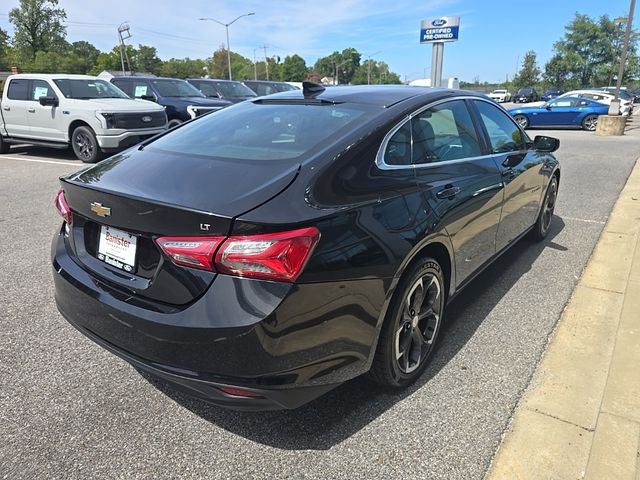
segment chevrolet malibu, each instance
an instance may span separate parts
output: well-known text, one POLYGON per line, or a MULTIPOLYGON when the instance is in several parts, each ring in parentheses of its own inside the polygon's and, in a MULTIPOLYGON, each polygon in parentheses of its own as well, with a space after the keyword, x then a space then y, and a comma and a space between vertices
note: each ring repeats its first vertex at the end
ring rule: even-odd
POLYGON ((323 88, 306 82, 303 89, 247 101, 195 120, 63 179, 54 203, 64 221, 53 239, 52 254, 56 303, 63 316, 84 335, 137 368, 191 394, 222 406, 240 409, 277 409, 297 407, 366 372, 376 381, 391 388, 407 387, 422 374, 435 348, 448 302, 491 262, 525 235, 542 240, 550 229, 560 177, 559 164, 551 153, 560 145, 555 138, 539 136, 532 141, 506 111, 485 97, 465 91, 397 86, 323 88))

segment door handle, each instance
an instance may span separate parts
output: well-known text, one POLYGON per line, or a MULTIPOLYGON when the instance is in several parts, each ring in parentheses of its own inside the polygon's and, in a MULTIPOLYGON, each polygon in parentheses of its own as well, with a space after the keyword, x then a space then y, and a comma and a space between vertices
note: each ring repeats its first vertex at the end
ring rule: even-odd
POLYGON ((436 193, 436 197, 440 199, 450 199, 456 196, 461 190, 461 188, 450 184, 447 184, 444 188, 436 193))
POLYGON ((36 111, 34 107, 30 107, 29 109, 28 107, 28 112, 31 113, 35 113, 35 111, 36 111))
POLYGON ((510 167, 508 167, 501 172, 502 176, 509 179, 513 179, 516 175, 516 172, 510 167))
POLYGON ((10 111, 10 107, 8 106, 3 106, 3 110, 8 111, 10 111))

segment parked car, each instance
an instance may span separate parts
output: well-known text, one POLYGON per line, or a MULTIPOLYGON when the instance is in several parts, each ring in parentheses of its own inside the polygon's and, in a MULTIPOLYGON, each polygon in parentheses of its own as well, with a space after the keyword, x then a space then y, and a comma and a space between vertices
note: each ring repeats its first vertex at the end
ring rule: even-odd
MULTIPOLYGON (((577 97, 590 99, 606 105, 610 105, 615 96, 614 94, 601 90, 594 90, 585 89, 581 90, 574 90, 566 93, 557 98, 568 97, 577 97)), ((622 115, 628 115, 632 113, 633 103, 630 99, 623 99, 621 96, 620 101, 620 108, 619 113, 622 115)))
POLYGON ((541 97, 541 100, 547 102, 563 94, 565 92, 564 91, 557 89, 550 89, 545 91, 541 97))
POLYGON ((514 118, 517 123, 523 128, 535 127, 566 126, 571 126, 581 128, 585 130, 592 131, 596 129, 597 121, 599 115, 606 115, 608 112, 608 106, 593 100, 579 97, 559 97, 539 107, 521 107, 510 109, 509 112, 514 118))
POLYGON ((528 87, 526 88, 520 88, 516 94, 513 99, 514 103, 525 103, 534 102, 539 100, 539 96, 537 92, 534 88, 528 87))
POLYGON ((220 98, 229 101, 233 103, 237 103, 257 96, 255 92, 239 81, 211 79, 188 79, 187 81, 196 88, 204 95, 209 98, 220 98))
POLYGON ((163 108, 151 102, 131 99, 120 90, 106 81, 91 76, 55 74, 19 74, 9 76, 4 86, 3 96, 0 102, 0 153, 8 153, 11 144, 27 144, 66 149, 71 146, 77 158, 87 163, 94 163, 102 159, 104 155, 124 149, 167 129, 167 118, 163 108))
POLYGON ((62 178, 55 204, 64 220, 51 245, 56 301, 61 314, 82 333, 139 369, 217 405, 246 409, 294 408, 367 371, 381 384, 396 388, 407 387, 422 374, 435 347, 449 301, 482 270, 510 246, 528 247, 516 241, 528 233, 540 240, 549 233, 560 177, 559 164, 551 153, 558 148, 559 140, 538 135, 532 142, 506 111, 486 97, 467 92, 404 86, 323 87, 309 83, 303 89, 243 102, 172 130, 162 136, 89 169, 62 178))
POLYGON ((280 92, 288 91, 297 90, 297 88, 284 82, 269 81, 255 80, 246 80, 242 82, 249 88, 253 91, 259 96, 264 96, 269 95, 280 92))
POLYGON ((227 100, 207 98, 199 91, 185 80, 170 78, 134 76, 115 76, 110 81, 133 98, 139 98, 153 101, 164 107, 168 118, 170 128, 197 117, 233 104, 227 100))
POLYGON ((492 91, 492 92, 488 94, 489 97, 499 103, 509 102, 511 99, 511 94, 505 89, 497 89, 492 91))

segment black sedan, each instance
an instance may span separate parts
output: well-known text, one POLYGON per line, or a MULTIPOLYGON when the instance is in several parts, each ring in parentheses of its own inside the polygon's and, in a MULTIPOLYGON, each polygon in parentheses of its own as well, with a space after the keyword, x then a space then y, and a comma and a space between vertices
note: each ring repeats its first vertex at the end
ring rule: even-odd
POLYGON ((504 110, 484 96, 464 91, 397 86, 330 88, 305 83, 305 89, 247 101, 194 120, 90 168, 63 178, 55 203, 64 220, 51 245, 56 299, 61 314, 83 334, 134 366, 192 394, 219 405, 242 409, 296 408, 348 380, 368 372, 379 384, 398 388, 408 386, 421 375, 434 349, 448 302, 484 268, 527 233, 540 240, 548 234, 561 172, 552 152, 559 147, 556 139, 540 136, 532 141, 504 110))

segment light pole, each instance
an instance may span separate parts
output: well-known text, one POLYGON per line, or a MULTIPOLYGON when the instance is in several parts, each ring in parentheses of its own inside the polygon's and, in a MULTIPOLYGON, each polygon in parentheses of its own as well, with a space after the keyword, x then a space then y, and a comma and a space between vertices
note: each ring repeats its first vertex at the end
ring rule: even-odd
POLYGON ((229 34, 229 26, 231 25, 241 18, 247 16, 251 16, 255 14, 254 12, 243 14, 228 23, 224 23, 213 18, 208 17, 200 18, 198 20, 205 21, 212 21, 217 23, 225 27, 226 31, 227 46, 228 68, 229 80, 232 80, 231 61, 230 51, 229 34))
POLYGON ((370 85, 371 62, 371 57, 374 55, 381 53, 381 51, 378 51, 371 54, 366 54, 364 55, 368 58, 367 63, 367 84, 370 85))
POLYGON ((341 67, 341 66, 351 62, 353 60, 347 60, 340 63, 341 64, 336 64, 336 62, 334 62, 335 76, 334 81, 334 85, 339 85, 338 74, 339 76, 339 67, 341 67))

